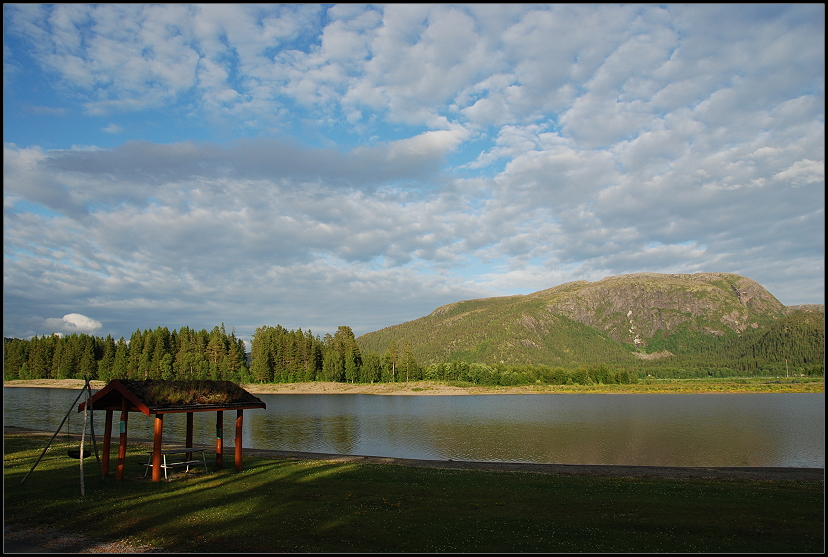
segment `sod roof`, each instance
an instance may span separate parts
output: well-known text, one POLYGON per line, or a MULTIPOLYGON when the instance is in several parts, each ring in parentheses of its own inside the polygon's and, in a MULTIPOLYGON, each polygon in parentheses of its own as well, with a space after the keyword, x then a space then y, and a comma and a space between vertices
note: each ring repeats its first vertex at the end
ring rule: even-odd
MULTIPOLYGON (((219 381, 201 380, 191 381, 135 380, 118 379, 113 380, 91 398, 91 408, 96 409, 121 410, 122 400, 126 399, 128 411, 138 411, 147 415, 166 413, 234 410, 258 408, 266 408, 266 404, 258 398, 231 381, 219 381)), ((86 403, 81 403, 78 408, 79 412, 83 411, 86 403)))

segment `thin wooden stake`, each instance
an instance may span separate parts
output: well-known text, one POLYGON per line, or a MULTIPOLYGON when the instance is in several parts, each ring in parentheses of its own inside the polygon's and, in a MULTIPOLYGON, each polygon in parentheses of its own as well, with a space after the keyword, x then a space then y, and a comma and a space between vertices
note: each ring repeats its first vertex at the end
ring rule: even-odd
POLYGON ((96 460, 98 464, 102 479, 106 478, 105 477, 103 467, 100 456, 99 455, 94 427, 94 410, 93 405, 91 399, 91 384, 90 387, 90 397, 88 400, 88 404, 90 412, 90 418, 91 434, 92 438, 93 446, 95 453, 96 460))
POLYGON ((84 423, 81 436, 79 458, 80 480, 80 491, 82 496, 85 496, 84 473, 83 463, 84 461, 84 454, 83 452, 85 436, 87 425, 87 414, 91 392, 88 379, 87 378, 84 388, 87 392, 87 400, 84 406, 84 423))
POLYGON ((60 425, 49 441, 36 461, 21 481, 21 485, 24 483, 31 473, 39 463, 43 457, 46 453, 49 447, 62 428, 78 401, 81 397, 83 393, 83 389, 81 391, 70 408, 60 425))

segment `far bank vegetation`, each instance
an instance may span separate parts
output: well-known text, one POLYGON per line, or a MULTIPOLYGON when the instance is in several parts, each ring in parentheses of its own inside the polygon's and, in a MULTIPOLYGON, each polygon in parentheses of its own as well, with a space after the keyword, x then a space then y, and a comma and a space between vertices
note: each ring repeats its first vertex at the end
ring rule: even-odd
POLYGON ((227 333, 223 324, 209 331, 186 328, 170 331, 165 327, 134 332, 129 340, 97 337, 81 334, 36 337, 26 340, 4 338, 4 379, 87 378, 108 381, 112 379, 227 380, 242 383, 287 383, 317 381, 352 383, 388 383, 427 380, 468 384, 511 386, 533 384, 563 385, 628 384, 655 378, 755 377, 824 377, 824 322, 812 313, 796 312, 770 326, 696 345, 675 355, 664 348, 681 344, 681 332, 669 339, 653 338, 653 349, 671 355, 650 359, 635 358, 634 347, 619 345, 607 350, 607 338, 584 335, 581 352, 569 360, 550 365, 542 362, 511 363, 479 361, 473 350, 454 354, 452 361, 418 361, 414 348, 421 339, 390 339, 382 351, 364 349, 349 326, 340 326, 335 334, 315 335, 309 330, 289 330, 280 326, 261 326, 254 333, 250 355, 234 331, 227 333), (598 358, 584 357, 593 348, 598 358))

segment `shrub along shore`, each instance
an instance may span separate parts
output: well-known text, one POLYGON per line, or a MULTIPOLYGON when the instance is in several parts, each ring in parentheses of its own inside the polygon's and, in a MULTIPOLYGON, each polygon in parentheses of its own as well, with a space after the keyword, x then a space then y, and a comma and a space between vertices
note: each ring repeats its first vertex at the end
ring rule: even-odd
POLYGON ((246 456, 243 472, 230 469, 174 476, 171 482, 152 482, 141 478, 146 448, 135 445, 128 449, 126 480, 100 479, 93 459, 86 460, 85 497, 79 493, 78 461, 66 457, 65 446, 52 449, 22 486, 21 481, 43 448, 44 436, 4 433, 4 522, 42 525, 102 540, 121 540, 175 552, 785 552, 821 552, 824 546, 824 481, 719 477, 704 474, 665 476, 641 474, 602 475, 454 469, 374 463, 349 460, 246 456))

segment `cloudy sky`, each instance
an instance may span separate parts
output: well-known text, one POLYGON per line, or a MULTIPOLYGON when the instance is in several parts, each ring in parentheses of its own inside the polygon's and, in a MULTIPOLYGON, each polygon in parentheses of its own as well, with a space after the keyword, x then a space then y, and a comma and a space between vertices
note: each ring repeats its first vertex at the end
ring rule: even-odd
POLYGON ((139 329, 225 326, 247 339, 258 326, 279 324, 323 334, 349 324, 357 335, 423 316, 442 304, 470 298, 529 293, 564 283, 643 271, 668 273, 731 272, 754 278, 785 304, 824 303, 824 5, 332 5, 4 5, 4 335, 23 338, 53 332, 126 336, 139 329))

